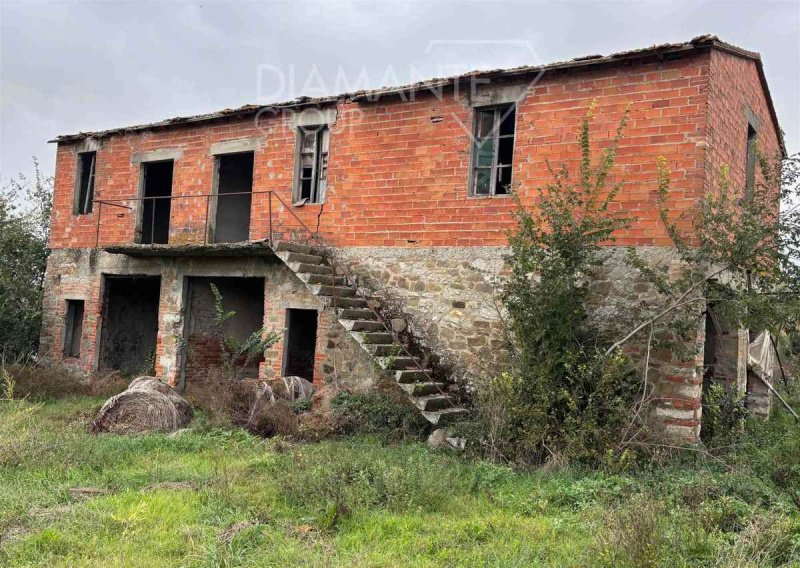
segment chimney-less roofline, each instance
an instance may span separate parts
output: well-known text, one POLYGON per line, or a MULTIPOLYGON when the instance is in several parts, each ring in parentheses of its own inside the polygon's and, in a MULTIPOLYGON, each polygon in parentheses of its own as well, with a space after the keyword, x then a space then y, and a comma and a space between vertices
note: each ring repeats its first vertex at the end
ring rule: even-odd
POLYGON ((760 54, 727 43, 712 35, 702 35, 687 42, 655 45, 645 48, 620 52, 604 56, 597 55, 580 57, 567 61, 535 66, 523 66, 515 68, 472 72, 452 77, 438 78, 400 86, 358 91, 320 98, 301 97, 295 100, 267 105, 248 105, 216 112, 183 117, 177 117, 157 122, 92 132, 85 132, 58 136, 50 143, 68 143, 90 138, 98 139, 116 135, 210 122, 253 115, 263 111, 327 106, 341 101, 374 102, 382 97, 403 96, 411 93, 446 88, 464 79, 487 79, 498 78, 509 79, 547 71, 566 70, 616 65, 626 62, 656 56, 681 56, 710 49, 715 49, 754 61, 756 66, 783 157, 787 155, 780 127, 766 79, 760 54))

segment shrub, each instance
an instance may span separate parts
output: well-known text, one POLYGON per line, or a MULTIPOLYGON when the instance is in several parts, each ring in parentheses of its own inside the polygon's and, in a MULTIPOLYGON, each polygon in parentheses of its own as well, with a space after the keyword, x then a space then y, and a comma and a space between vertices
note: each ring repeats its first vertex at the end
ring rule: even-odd
MULTIPOLYGON (((55 399, 73 396, 86 396, 109 397, 124 391, 128 385, 128 380, 117 373, 98 374, 88 378, 80 372, 61 365, 38 365, 30 363, 0 366, 4 375, 12 381, 14 398, 55 399)), ((0 395, 4 389, 0 379, 0 395)))
POLYGON ((510 370, 488 381, 487 392, 478 394, 479 419, 483 425, 489 453, 517 461, 540 464, 552 456, 592 463, 606 459, 607 451, 617 446, 625 429, 631 422, 632 409, 640 383, 632 372, 626 357, 617 351, 606 352, 609 342, 591 321, 586 307, 592 269, 602 263, 605 256, 600 244, 612 240, 612 232, 627 225, 627 220, 610 214, 607 210, 621 187, 606 188, 606 180, 613 165, 617 146, 625 123, 625 116, 620 122, 615 136, 597 165, 593 165, 589 141, 591 108, 583 121, 579 138, 582 155, 579 179, 573 181, 564 165, 557 171, 552 168, 553 182, 539 191, 536 209, 530 210, 518 204, 516 231, 509 238, 510 252, 506 259, 511 272, 503 286, 502 295, 515 348, 510 370))
POLYGON ((245 380, 220 380, 215 383, 217 393, 209 399, 213 402, 204 406, 212 422, 222 425, 227 424, 241 427, 255 435, 266 437, 279 435, 293 437, 299 433, 299 424, 293 406, 289 401, 272 399, 260 382, 245 380))
POLYGON ((656 499, 648 495, 636 495, 628 504, 611 509, 605 518, 602 538, 603 548, 600 555, 612 566, 631 566, 639 568, 655 567, 661 565, 661 549, 666 546, 666 507, 656 499))
POLYGON ((376 434, 390 439, 403 438, 419 439, 427 430, 428 424, 416 408, 401 395, 379 391, 360 394, 353 394, 342 391, 333 397, 330 402, 331 410, 331 422, 334 432, 347 435, 356 434, 376 434))
POLYGON ((719 447, 728 445, 741 435, 748 412, 746 405, 747 398, 746 394, 739 394, 735 388, 727 387, 717 383, 712 383, 704 394, 703 407, 703 426, 701 432, 701 438, 708 447, 719 447))

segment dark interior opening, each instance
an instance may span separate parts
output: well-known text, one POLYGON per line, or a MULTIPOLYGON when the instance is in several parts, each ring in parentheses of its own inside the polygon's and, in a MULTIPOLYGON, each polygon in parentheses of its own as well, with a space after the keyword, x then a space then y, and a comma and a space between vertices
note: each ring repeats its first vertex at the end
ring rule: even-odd
POLYGON ((299 309, 287 309, 285 338, 284 339, 284 353, 283 376, 299 376, 313 382, 318 316, 317 310, 299 309))
MULTIPOLYGON (((186 335, 188 356, 184 365, 184 375, 187 387, 195 396, 200 383, 223 378, 222 368, 223 364, 222 349, 215 319, 215 300, 210 284, 216 285, 222 299, 223 312, 235 312, 233 316, 225 320, 222 326, 222 336, 241 343, 263 327, 264 311, 264 278, 214 277, 188 277, 186 335)), ((259 364, 264 359, 263 354, 246 362, 242 360, 235 362, 244 377, 254 378, 258 376, 259 364)))
POLYGON ((65 330, 64 346, 63 353, 65 357, 78 357, 80 354, 80 350, 84 312, 84 300, 66 300, 66 307, 65 330))
POLYGON ((213 243, 249 241, 250 217, 252 194, 254 156, 253 152, 222 155, 218 156, 218 175, 216 205, 213 230, 213 243))
POLYGON ((87 214, 91 213, 93 209, 94 189, 96 158, 96 152, 85 152, 78 154, 78 184, 76 200, 73 211, 76 214, 87 214))
POLYGON ((127 375, 144 374, 153 374, 158 330, 158 318, 160 291, 160 276, 124 277, 106 276, 101 341, 101 349, 99 365, 102 370, 117 370, 127 375))
POLYGON ((705 336, 703 356, 704 357, 703 366, 703 397, 707 394, 710 386, 715 376, 715 366, 717 358, 716 347, 717 349, 717 331, 711 306, 709 306, 705 313, 705 336))
POLYGON ((140 242, 144 244, 168 244, 171 201, 173 174, 173 160, 158 162, 143 163, 143 193, 140 242))

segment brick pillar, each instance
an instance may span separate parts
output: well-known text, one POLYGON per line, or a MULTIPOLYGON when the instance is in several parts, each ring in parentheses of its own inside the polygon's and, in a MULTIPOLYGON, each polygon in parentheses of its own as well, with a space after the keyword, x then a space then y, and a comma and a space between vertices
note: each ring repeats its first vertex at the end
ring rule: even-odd
POLYGON ((703 354, 702 348, 705 338, 704 326, 698 326, 696 341, 697 355, 689 360, 683 360, 668 349, 655 349, 651 354, 651 374, 655 388, 655 394, 653 414, 655 426, 669 442, 695 444, 699 442, 702 412, 703 354))

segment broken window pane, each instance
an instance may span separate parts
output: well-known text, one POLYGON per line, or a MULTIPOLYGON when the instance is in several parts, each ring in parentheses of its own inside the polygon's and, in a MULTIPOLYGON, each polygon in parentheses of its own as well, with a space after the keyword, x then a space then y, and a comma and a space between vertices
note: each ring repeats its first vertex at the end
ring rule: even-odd
POLYGON ((510 165, 512 162, 513 153, 514 139, 509 137, 499 139, 499 149, 498 164, 506 165, 510 165))
POLYGON ((78 154, 77 175, 77 181, 74 206, 73 210, 75 215, 84 215, 92 212, 92 204, 94 197, 95 171, 96 163, 96 152, 85 152, 78 154))
POLYGON ((499 134, 501 136, 514 135, 515 129, 515 108, 513 106, 500 109, 500 115, 501 124, 499 134))
POLYGON ((510 194, 514 145, 515 117, 515 105, 505 105, 488 109, 477 110, 474 136, 476 140, 473 151, 473 180, 472 195, 497 195, 510 194))
POLYGON ((497 172, 498 172, 495 193, 498 194, 507 194, 511 193, 510 189, 511 181, 511 175, 512 171, 511 166, 499 166, 497 172))

